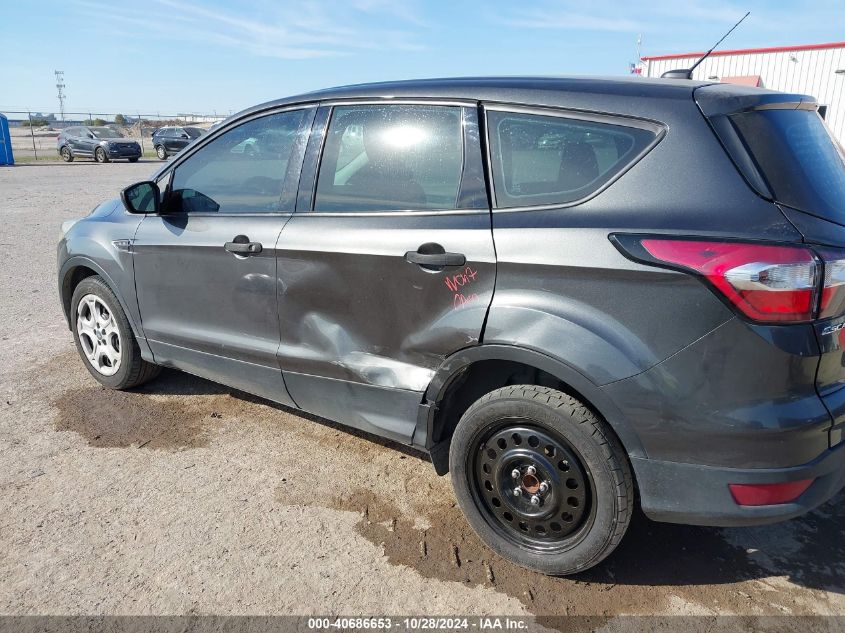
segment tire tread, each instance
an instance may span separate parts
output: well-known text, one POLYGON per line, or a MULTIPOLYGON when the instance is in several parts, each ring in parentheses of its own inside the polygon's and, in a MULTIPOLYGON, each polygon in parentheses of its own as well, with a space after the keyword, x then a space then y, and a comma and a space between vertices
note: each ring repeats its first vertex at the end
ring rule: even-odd
MULTIPOLYGON (((128 372, 123 380, 110 388, 121 390, 137 387, 157 377, 161 371, 161 367, 146 361, 142 358, 140 348, 127 318, 123 311, 122 307, 115 294, 104 280, 98 275, 93 275, 82 280, 74 290, 74 294, 71 304, 74 311, 77 301, 77 295, 85 291, 84 286, 95 286, 97 291, 103 294, 112 305, 118 309, 111 308, 114 315, 120 322, 121 327, 127 334, 127 338, 131 343, 130 366, 128 372)), ((88 371, 102 383, 99 377, 93 373, 92 369, 84 358, 88 371)))
POLYGON ((589 429, 589 433, 601 451, 611 474, 616 492, 615 506, 616 510, 616 518, 613 531, 609 535, 603 547, 589 560, 581 563, 574 569, 565 573, 575 573, 594 566, 603 560, 618 546, 625 534, 633 516, 634 480, 626 452, 614 433, 606 422, 594 413, 581 401, 565 393, 553 388, 534 385, 512 385, 497 389, 486 394, 470 406, 462 416, 462 420, 472 417, 478 410, 493 400, 531 400, 538 401, 554 409, 564 410, 572 420, 589 429))

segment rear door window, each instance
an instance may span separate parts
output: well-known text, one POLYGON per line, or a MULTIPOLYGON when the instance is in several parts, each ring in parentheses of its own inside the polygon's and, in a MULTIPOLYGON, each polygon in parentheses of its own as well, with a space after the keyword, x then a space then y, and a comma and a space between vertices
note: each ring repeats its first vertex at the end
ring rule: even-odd
POLYGON ((757 164, 776 200, 786 205, 840 224, 845 224, 845 155, 842 148, 831 135, 822 118, 813 110, 791 108, 757 110, 735 114, 730 117, 738 133, 757 164))
POLYGON ((504 208, 566 204, 588 197, 633 163, 657 138, 656 130, 556 116, 504 111, 490 110, 487 115, 494 185, 497 207, 504 208))
POLYGON ((337 106, 333 112, 321 160, 314 206, 316 212, 350 212, 419 210, 432 209, 447 210, 456 208, 463 166, 463 141, 461 108, 449 106, 411 105, 337 106))

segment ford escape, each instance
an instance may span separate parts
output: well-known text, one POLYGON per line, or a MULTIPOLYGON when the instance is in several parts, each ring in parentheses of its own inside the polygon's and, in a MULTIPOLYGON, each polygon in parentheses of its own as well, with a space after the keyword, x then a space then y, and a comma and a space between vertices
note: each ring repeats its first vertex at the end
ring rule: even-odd
POLYGON ((147 182, 135 184, 79 221, 65 223, 58 253, 60 298, 84 366, 106 387, 127 390, 155 377, 160 367, 176 368, 426 451, 440 474, 450 472, 458 502, 472 527, 492 549, 526 567, 550 574, 574 573, 599 563, 620 543, 637 504, 653 520, 719 526, 759 524, 794 517, 830 499, 845 483, 845 164, 811 97, 683 80, 560 78, 480 78, 387 83, 339 88, 272 102, 243 111, 188 147, 147 182))

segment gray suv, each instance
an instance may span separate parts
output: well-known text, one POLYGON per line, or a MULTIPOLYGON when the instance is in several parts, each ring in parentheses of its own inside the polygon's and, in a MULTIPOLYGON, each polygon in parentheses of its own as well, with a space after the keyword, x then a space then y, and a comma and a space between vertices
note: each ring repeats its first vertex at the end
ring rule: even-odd
POLYGON ((152 141, 157 157, 161 160, 166 160, 169 156, 174 155, 180 152, 192 142, 207 132, 203 129, 195 127, 169 127, 158 128, 152 135, 152 141))
POLYGON ((387 83, 339 88, 271 102, 237 114, 144 181, 66 227, 57 252, 61 303, 86 369, 107 388, 132 389, 170 366, 427 452, 439 474, 451 473, 457 500, 475 531, 492 549, 522 565, 549 574, 576 573, 599 563, 621 542, 637 505, 653 520, 718 526, 753 525, 796 517, 830 499, 845 482, 845 163, 811 98, 748 88, 677 80, 562 78, 478 78, 387 83))
POLYGON ((57 138, 57 152, 64 162, 70 162, 79 157, 91 158, 100 163, 106 163, 113 160, 126 159, 130 162, 137 162, 142 154, 140 144, 136 141, 124 137, 119 131, 107 126, 78 126, 64 129, 57 138))

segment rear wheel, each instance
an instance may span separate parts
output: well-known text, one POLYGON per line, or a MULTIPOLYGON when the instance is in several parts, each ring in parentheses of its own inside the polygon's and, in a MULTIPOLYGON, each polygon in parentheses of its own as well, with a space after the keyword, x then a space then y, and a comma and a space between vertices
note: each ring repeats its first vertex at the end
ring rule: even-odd
POLYGON ((633 481, 625 452, 607 425, 579 401, 557 390, 531 385, 504 387, 484 396, 468 409, 455 430, 450 449, 450 470, 458 502, 474 530, 490 548, 520 565, 546 574, 561 575, 579 572, 598 564, 616 548, 628 527, 633 507, 633 481))
POLYGON ((162 145, 159 145, 155 147, 155 149, 157 157, 161 160, 166 160, 168 156, 168 155, 165 149, 162 145))
POLYGON ((71 324, 77 349, 88 371, 103 385, 112 389, 127 389, 143 384, 160 374, 160 367, 143 360, 131 327, 115 295, 99 276, 84 278, 75 289, 71 301, 71 324))
POLYGON ((70 150, 67 146, 63 146, 60 151, 60 156, 64 162, 73 162, 74 158, 70 150))
POLYGON ((99 163, 105 163, 109 162, 108 156, 103 148, 99 147, 95 151, 95 161, 99 163))

